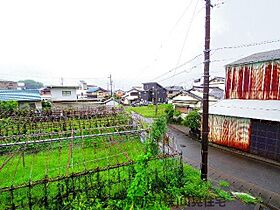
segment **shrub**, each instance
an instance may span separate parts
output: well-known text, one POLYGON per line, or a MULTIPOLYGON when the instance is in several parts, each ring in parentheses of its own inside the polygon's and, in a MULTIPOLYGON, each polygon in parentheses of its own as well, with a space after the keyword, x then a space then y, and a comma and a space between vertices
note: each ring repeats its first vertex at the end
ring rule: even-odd
POLYGON ((175 123, 180 123, 181 119, 180 117, 181 113, 177 110, 174 109, 173 105, 169 104, 165 110, 166 115, 166 119, 168 123, 177 122, 175 123))
POLYGON ((0 104, 0 110, 3 111, 13 111, 17 109, 18 107, 18 102, 16 101, 1 101, 0 104))
POLYGON ((51 108, 51 103, 48 101, 42 101, 42 108, 47 109, 51 108))
POLYGON ((183 125, 184 125, 190 128, 195 131, 199 129, 201 124, 201 117, 198 111, 199 110, 194 110, 190 112, 189 113, 185 118, 183 121, 183 125))

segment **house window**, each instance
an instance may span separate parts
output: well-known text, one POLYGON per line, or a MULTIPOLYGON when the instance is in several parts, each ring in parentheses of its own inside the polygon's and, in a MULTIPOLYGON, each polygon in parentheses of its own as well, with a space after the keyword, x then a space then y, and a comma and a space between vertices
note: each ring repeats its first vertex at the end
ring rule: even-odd
POLYGON ((62 96, 71 96, 71 91, 62 91, 62 96))

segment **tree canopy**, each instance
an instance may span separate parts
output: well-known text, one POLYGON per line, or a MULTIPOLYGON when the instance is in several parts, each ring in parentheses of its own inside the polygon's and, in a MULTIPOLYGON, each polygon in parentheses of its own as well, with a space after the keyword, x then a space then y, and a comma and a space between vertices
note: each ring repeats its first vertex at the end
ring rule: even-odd
POLYGON ((43 87, 43 83, 39 82, 29 79, 25 80, 21 80, 17 82, 21 82, 25 83, 26 90, 27 89, 38 89, 42 87, 43 87))

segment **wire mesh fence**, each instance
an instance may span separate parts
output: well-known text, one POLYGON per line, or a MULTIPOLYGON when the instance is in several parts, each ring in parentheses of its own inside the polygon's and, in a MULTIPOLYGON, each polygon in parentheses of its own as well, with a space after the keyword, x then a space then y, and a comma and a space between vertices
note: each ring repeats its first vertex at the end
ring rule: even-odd
MULTIPOLYGON (((28 121, 31 114, 26 113, 27 119, 22 117, 6 124, 4 128, 1 123, 0 150, 0 209, 56 209, 67 205, 68 200, 78 199, 81 194, 93 202, 97 200, 119 199, 127 194, 127 189, 135 175, 134 165, 137 156, 145 151, 144 142, 148 132, 143 126, 120 110, 104 111, 91 117, 85 111, 73 112, 71 117, 61 118, 56 119, 49 115, 39 116, 44 120, 38 121, 28 121), (21 132, 24 128, 27 132, 21 132)), ((150 177, 156 180, 154 190, 160 190, 161 181, 171 182, 169 173, 178 173, 182 164, 180 160, 180 154, 172 145, 172 140, 167 136, 158 145, 161 152, 155 159, 148 161, 150 177)))

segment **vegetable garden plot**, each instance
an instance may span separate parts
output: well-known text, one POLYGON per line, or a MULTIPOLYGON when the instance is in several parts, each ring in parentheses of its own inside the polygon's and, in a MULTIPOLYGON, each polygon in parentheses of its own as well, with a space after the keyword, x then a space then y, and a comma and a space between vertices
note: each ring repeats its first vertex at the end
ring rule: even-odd
POLYGON ((1 168, 0 173, 0 187, 5 187, 13 185, 18 185, 29 181, 30 180, 34 181, 42 179, 46 176, 50 178, 58 176, 64 176, 76 172, 92 169, 99 167, 103 167, 133 160, 144 148, 137 133, 132 133, 128 135, 113 135, 90 137, 83 137, 77 138, 73 136, 69 139, 64 141, 63 140, 41 144, 26 144, 12 147, 2 155, 0 157, 0 164, 1 168))
MULTIPOLYGON (((73 202, 81 196, 85 196, 87 201, 95 203, 99 200, 106 202, 110 199, 123 199, 128 193, 128 187, 134 179, 137 170, 138 158, 147 151, 147 145, 143 144, 147 130, 143 128, 124 113, 119 112, 112 114, 107 114, 100 118, 96 117, 82 116, 56 119, 48 118, 37 122, 22 118, 17 122, 13 120, 5 124, 6 128, 2 127, 0 141, 0 209, 40 209, 45 208, 49 209, 70 208, 67 204, 73 202), (18 133, 13 131, 19 126, 18 133)), ((145 167, 150 178, 147 182, 152 182, 154 190, 164 190, 164 183, 173 183, 172 177, 177 173, 182 165, 178 158, 178 153, 173 149, 169 149, 169 141, 166 139, 158 145, 154 145, 159 148, 159 154, 148 160, 145 167)))

